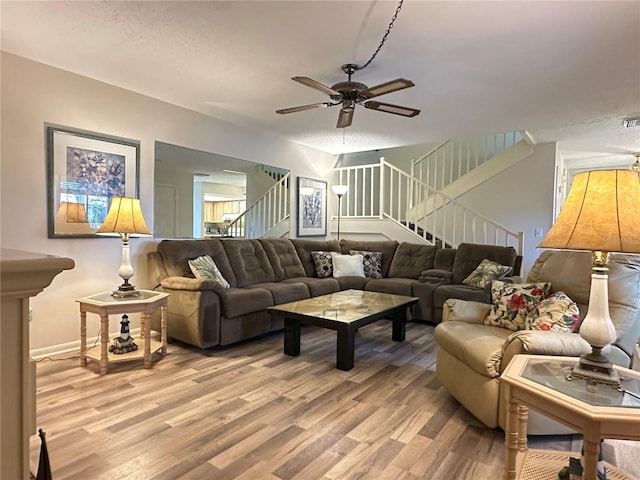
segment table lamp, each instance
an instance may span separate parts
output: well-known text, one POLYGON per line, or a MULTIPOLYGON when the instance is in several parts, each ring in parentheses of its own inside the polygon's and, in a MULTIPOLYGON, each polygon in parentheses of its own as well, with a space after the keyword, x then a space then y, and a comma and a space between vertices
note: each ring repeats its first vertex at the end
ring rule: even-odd
POLYGON ((608 296, 608 261, 610 252, 640 254, 640 172, 629 170, 594 170, 576 175, 564 205, 555 222, 537 248, 545 248, 591 251, 593 264, 588 312, 580 326, 579 333, 592 347, 592 352, 581 357, 578 365, 573 368, 569 378, 584 378, 587 382, 608 384, 619 388, 620 380, 610 361, 601 350, 616 340, 616 331, 609 315, 608 296))
POLYGON ((338 199, 338 207, 337 230, 337 240, 340 241, 340 225, 341 203, 341 199, 343 195, 347 193, 349 187, 346 185, 334 185, 330 188, 332 188, 333 193, 337 195, 338 199))
POLYGON ((129 279, 134 276, 134 270, 130 260, 129 239, 130 235, 140 236, 147 235, 151 235, 143 217, 140 205, 140 200, 135 198, 121 197, 113 197, 111 201, 110 207, 106 218, 96 233, 106 235, 120 235, 122 242, 122 259, 118 274, 125 281, 111 294, 115 297, 123 297, 136 296, 141 295, 139 291, 135 290, 134 286, 129 283, 129 279))

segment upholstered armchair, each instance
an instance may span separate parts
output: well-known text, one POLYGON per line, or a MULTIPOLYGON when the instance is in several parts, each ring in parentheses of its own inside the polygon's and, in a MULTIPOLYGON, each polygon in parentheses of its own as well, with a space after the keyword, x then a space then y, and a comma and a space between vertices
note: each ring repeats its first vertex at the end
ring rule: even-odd
MULTIPOLYGON (((513 356, 521 353, 568 356, 578 356, 590 352, 590 345, 576 333, 558 331, 528 330, 515 331, 484 323, 493 305, 463 300, 452 299, 445 301, 442 323, 435 327, 434 337, 438 346, 436 372, 437 379, 452 396, 488 427, 506 427, 505 405, 501 389, 500 376, 513 356)), ((609 348, 608 356, 615 363, 630 369, 634 350, 640 335, 640 256, 624 255, 612 255, 609 267, 609 310, 618 336, 609 348)), ((580 321, 586 315, 590 293, 591 256, 589 252, 555 251, 544 251, 535 262, 526 279, 527 283, 551 282, 551 293, 563 291, 578 305, 580 321)), ((529 434, 561 434, 570 432, 562 425, 530 410, 528 430, 529 434)))

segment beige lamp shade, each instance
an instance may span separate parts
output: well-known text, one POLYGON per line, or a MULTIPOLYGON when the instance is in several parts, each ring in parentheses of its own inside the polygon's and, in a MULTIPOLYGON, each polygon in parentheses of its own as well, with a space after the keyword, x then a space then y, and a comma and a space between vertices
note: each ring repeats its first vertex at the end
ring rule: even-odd
POLYGON ((628 170, 596 170, 576 175, 564 205, 556 221, 538 247, 543 248, 630 253, 640 253, 640 172, 628 170))
POLYGON ((139 199, 124 197, 113 197, 109 209, 106 219, 96 233, 101 234, 111 234, 109 233, 123 234, 152 235, 145 221, 142 213, 139 199))
POLYGON ((59 208, 55 218, 60 218, 66 223, 88 223, 85 205, 81 203, 77 203, 62 201, 59 208))

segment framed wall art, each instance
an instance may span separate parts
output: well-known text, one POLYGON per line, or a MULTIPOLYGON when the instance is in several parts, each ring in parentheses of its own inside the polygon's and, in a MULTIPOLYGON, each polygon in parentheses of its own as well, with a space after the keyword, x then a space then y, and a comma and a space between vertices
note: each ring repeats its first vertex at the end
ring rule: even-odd
POLYGON ((318 236, 326 236, 327 232, 327 182, 301 177, 297 177, 297 237, 318 236))
POLYGON ((95 237, 95 233, 106 218, 111 198, 116 197, 138 197, 140 143, 135 141, 89 132, 67 128, 47 126, 47 164, 48 200, 48 238, 95 237))

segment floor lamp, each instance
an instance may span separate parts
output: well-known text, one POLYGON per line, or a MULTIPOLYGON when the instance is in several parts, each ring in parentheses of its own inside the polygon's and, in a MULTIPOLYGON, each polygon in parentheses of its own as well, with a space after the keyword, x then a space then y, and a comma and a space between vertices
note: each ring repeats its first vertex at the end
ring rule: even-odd
POLYGON ((592 346, 592 352, 582 357, 571 373, 570 378, 581 378, 591 383, 601 383, 619 387, 620 380, 610 361, 601 350, 616 340, 616 331, 609 315, 608 294, 608 261, 610 252, 640 254, 640 173, 632 170, 597 170, 576 174, 564 205, 558 217, 538 248, 544 248, 591 251, 593 264, 588 312, 579 328, 579 334, 592 346))
POLYGON ((337 195, 338 199, 338 203, 337 234, 337 240, 340 241, 340 225, 341 203, 341 199, 343 195, 347 193, 349 187, 346 185, 334 185, 330 188, 332 188, 333 193, 337 195))

